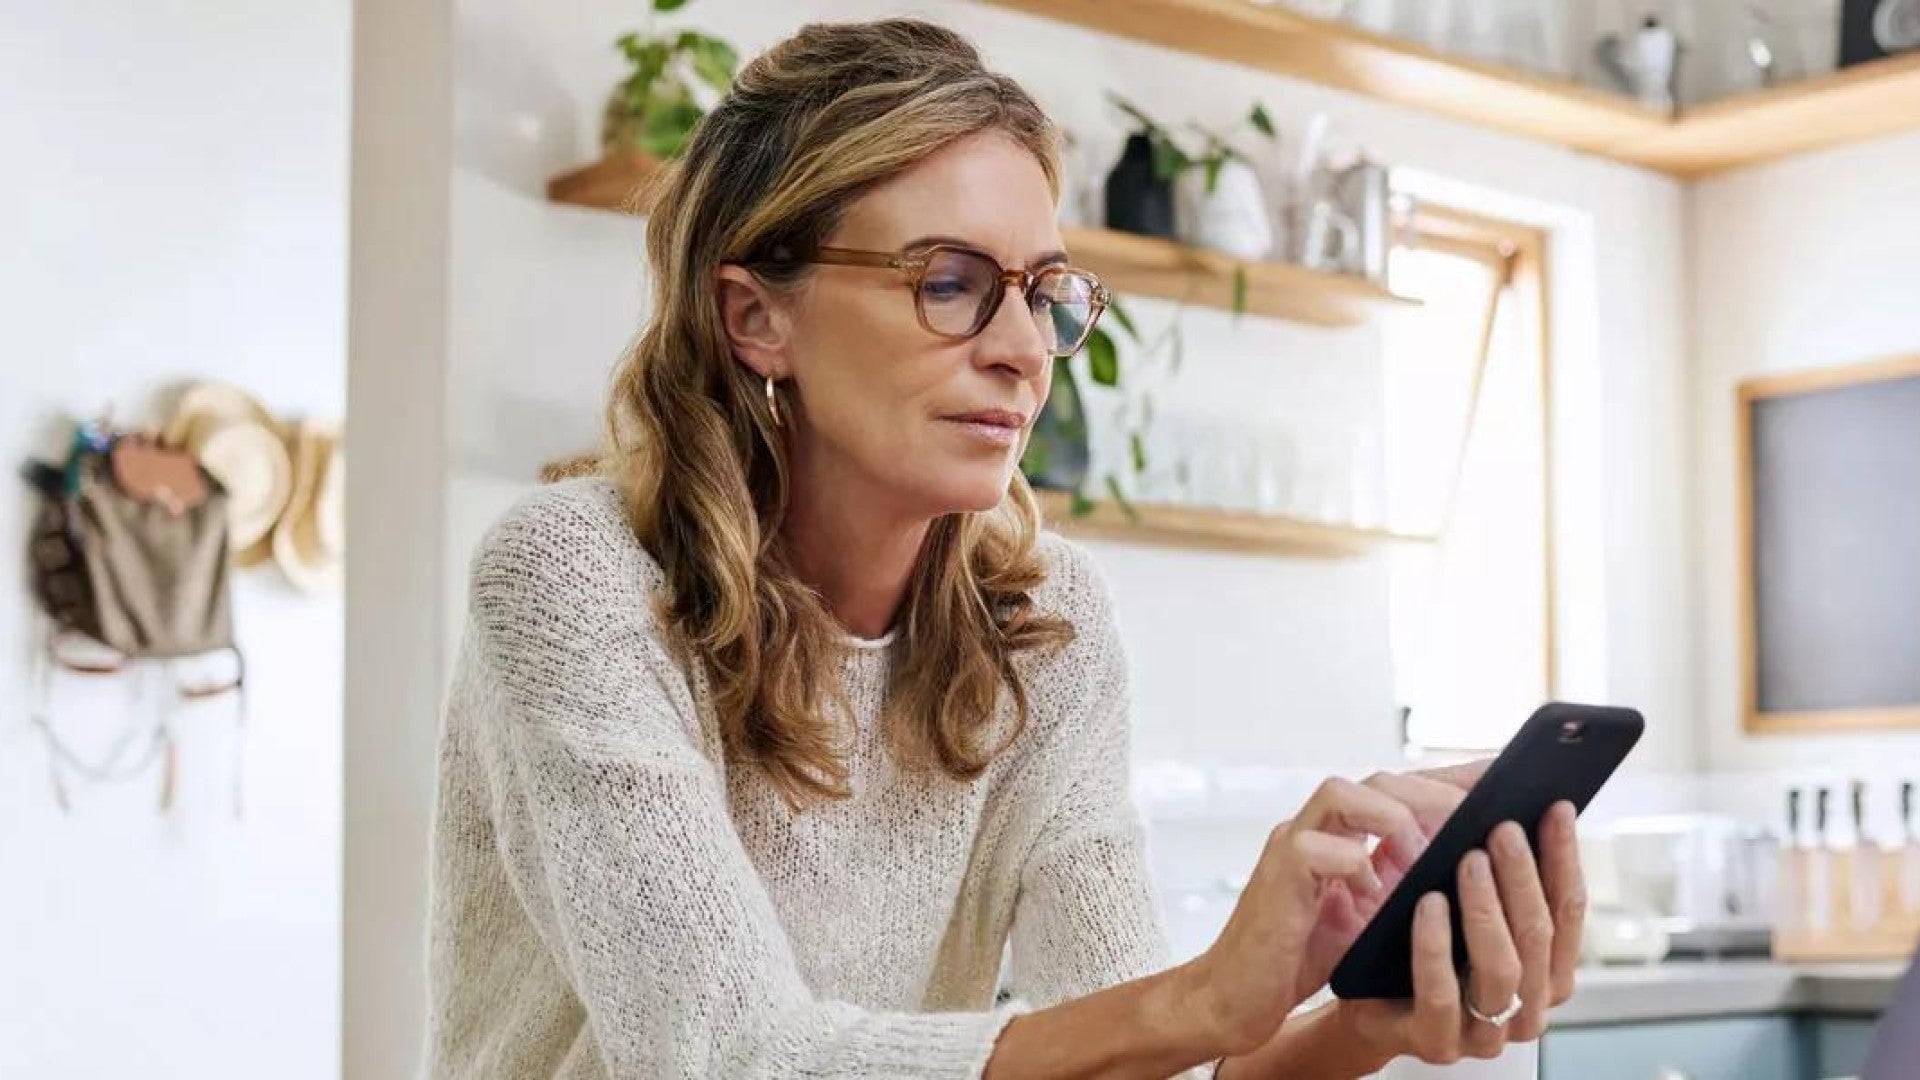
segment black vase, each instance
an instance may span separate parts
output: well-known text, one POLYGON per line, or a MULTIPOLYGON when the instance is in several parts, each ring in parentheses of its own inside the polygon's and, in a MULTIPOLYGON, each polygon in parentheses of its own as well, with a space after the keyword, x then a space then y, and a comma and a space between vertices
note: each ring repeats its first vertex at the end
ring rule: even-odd
POLYGON ((1108 175, 1105 185, 1106 223, 1109 228, 1137 234, 1171 239, 1175 236, 1173 187, 1170 180, 1158 176, 1155 169, 1152 143, 1145 134, 1137 133, 1128 138, 1120 158, 1108 175))

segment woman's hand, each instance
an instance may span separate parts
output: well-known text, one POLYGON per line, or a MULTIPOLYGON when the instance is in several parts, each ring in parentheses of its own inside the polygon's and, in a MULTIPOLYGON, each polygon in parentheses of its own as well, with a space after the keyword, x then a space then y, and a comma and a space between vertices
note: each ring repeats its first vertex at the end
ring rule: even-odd
POLYGON ((1307 961, 1302 970, 1303 997, 1319 989, 1330 978, 1335 966, 1446 820, 1485 771, 1489 761, 1408 774, 1378 773, 1363 783, 1396 799, 1413 810, 1420 831, 1407 839, 1390 838, 1376 847, 1371 862, 1385 889, 1372 896, 1360 896, 1337 884, 1324 891, 1319 916, 1308 946, 1307 961))
POLYGON ((1434 893, 1422 899, 1415 922, 1413 964, 1415 995, 1411 1001, 1340 1001, 1334 1008, 1342 1026, 1376 1050, 1381 1061, 1408 1054, 1428 1063, 1447 1064, 1464 1057, 1492 1058, 1510 1043, 1535 1040, 1545 1031, 1548 1010, 1571 997, 1585 914, 1584 883, 1578 859, 1574 810, 1564 801, 1553 808, 1542 823, 1538 863, 1521 827, 1509 821, 1495 830, 1486 851, 1471 852, 1459 868, 1461 920, 1470 962, 1464 993, 1452 965, 1452 935, 1445 898, 1434 893), (1471 1016, 1465 1002, 1489 1017, 1502 1012, 1517 995, 1521 1009, 1504 1027, 1471 1016))
POLYGON ((1319 786, 1294 819, 1274 829, 1229 919, 1212 947, 1188 965, 1197 1014, 1225 1053, 1238 1053, 1258 1047, 1277 1031, 1292 1009, 1324 981, 1310 953, 1310 942, 1327 895, 1335 891, 1376 905, 1386 891, 1366 842, 1369 836, 1381 838, 1381 845, 1416 850, 1424 843, 1420 820, 1414 809, 1383 786, 1331 778, 1319 786))

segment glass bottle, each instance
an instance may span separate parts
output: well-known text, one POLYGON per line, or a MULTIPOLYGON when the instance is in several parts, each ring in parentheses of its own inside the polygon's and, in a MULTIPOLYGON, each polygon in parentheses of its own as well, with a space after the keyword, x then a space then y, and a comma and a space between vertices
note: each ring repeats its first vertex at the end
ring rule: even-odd
POLYGON ((1451 18, 1446 30, 1446 51, 1473 59, 1497 63, 1510 63, 1502 24, 1505 5, 1494 0, 1459 0, 1451 6, 1451 18))
POLYGON ((1832 72, 1838 66, 1841 23, 1841 0, 1791 0, 1788 6, 1791 11, 1798 51, 1798 76, 1805 79, 1832 72))

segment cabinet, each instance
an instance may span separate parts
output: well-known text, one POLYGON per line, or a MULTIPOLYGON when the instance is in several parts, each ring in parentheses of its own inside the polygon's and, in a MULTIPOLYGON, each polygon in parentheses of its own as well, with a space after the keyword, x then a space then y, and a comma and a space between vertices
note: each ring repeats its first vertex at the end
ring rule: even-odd
POLYGON ((1814 1043, 1815 1076, 1823 1078, 1857 1076, 1865 1066, 1876 1024, 1873 1020, 1858 1018, 1826 1018, 1807 1021, 1814 1043))
POLYGON ((1550 1030, 1541 1044, 1540 1080, 1807 1080, 1812 1064, 1796 1018, 1774 1015, 1624 1024, 1550 1030))
POLYGON ((1867 1019, 1772 1014, 1768 1015, 1602 1025, 1549 1030, 1541 1044, 1539 1080, 1820 1080, 1858 1075, 1870 1047, 1874 1022, 1867 1019))

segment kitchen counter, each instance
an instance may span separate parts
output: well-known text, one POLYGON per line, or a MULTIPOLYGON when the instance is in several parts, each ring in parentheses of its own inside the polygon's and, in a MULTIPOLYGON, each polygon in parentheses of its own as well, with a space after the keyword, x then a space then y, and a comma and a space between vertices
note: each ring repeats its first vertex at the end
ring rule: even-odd
POLYGON ((1553 1027, 1564 1027, 1786 1012, 1869 1017, 1878 1015, 1887 1005, 1906 966, 1902 963, 1786 964, 1765 960, 1677 961, 1637 967, 1588 967, 1578 973, 1574 996, 1552 1014, 1553 1027))

